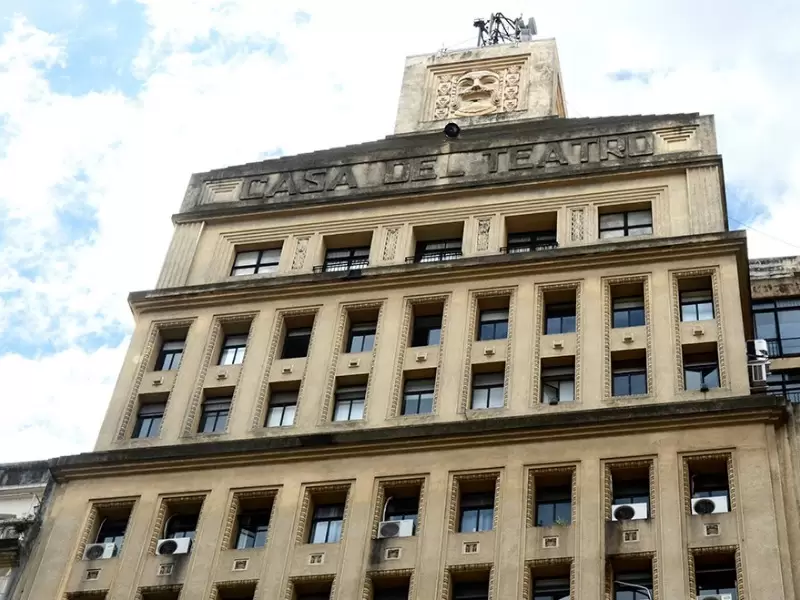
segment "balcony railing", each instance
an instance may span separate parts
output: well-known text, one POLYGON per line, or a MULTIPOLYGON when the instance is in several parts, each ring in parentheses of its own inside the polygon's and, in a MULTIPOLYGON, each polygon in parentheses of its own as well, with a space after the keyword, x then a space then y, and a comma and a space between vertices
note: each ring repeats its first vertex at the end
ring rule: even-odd
POLYGON ((535 242, 510 246, 500 248, 500 252, 509 254, 524 253, 539 251, 549 250, 558 248, 558 243, 554 241, 549 241, 545 242, 535 242))
POLYGON ((425 263, 440 262, 458 259, 462 257, 462 252, 459 250, 445 250, 438 252, 428 252, 408 257, 405 260, 406 263, 425 263))
POLYGON ((794 337, 790 338, 786 337, 780 338, 770 338, 766 339, 768 347, 768 353, 771 358, 777 358, 787 356, 796 356, 800 355, 800 337, 794 337))
POLYGON ((313 273, 332 272, 343 272, 362 269, 368 267, 368 260, 352 260, 350 261, 335 261, 327 262, 321 265, 313 266, 313 273))

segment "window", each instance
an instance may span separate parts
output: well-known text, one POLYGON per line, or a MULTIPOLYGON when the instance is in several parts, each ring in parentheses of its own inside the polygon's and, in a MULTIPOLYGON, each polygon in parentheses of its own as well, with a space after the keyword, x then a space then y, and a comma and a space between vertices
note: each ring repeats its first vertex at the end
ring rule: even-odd
POLYGON ((442 314, 437 315, 415 316, 414 320, 411 347, 429 346, 435 346, 440 344, 442 327, 442 314))
POLYGON ((466 493, 461 493, 460 505, 459 532, 466 533, 485 531, 493 530, 494 507, 494 500, 495 494, 494 489, 490 490, 466 493))
POLYGON ((545 335, 574 333, 576 329, 576 305, 574 301, 560 304, 546 304, 545 309, 545 335))
POLYGON ((778 372, 770 372, 767 378, 768 389, 767 393, 773 395, 785 396, 791 403, 800 403, 800 369, 795 369, 778 372))
POLYGON ((621 360, 615 360, 612 355, 612 396, 623 396, 644 395, 648 393, 647 384, 647 379, 646 362, 644 357, 621 360))
POLYGON ((452 239, 417 242, 414 262, 421 263, 446 261, 461 258, 462 241, 459 237, 458 239, 452 239))
POLYGON ((198 433, 223 433, 227 427, 232 397, 216 397, 214 398, 206 398, 203 404, 198 433))
POLYGON ((427 379, 406 379, 404 386, 404 391, 402 415, 429 414, 433 412, 433 404, 435 384, 435 378, 427 379))
POLYGON ((285 359, 306 357, 308 353, 312 329, 311 327, 299 327, 297 328, 287 328, 285 335, 281 357, 285 359))
POLYGON ((690 476, 691 486, 691 498, 698 498, 728 497, 729 493, 728 475, 726 470, 716 470, 718 471, 698 472, 691 472, 690 476))
POLYGON ((652 572, 649 570, 645 571, 625 572, 615 573, 614 586, 614 600, 653 600, 653 595, 652 572))
POLYGON ((166 402, 155 402, 151 403, 142 403, 137 414, 137 419, 132 434, 132 438, 137 439, 158 437, 166 408, 166 402))
POLYGON ((344 271, 364 268, 368 266, 370 250, 369 246, 363 247, 332 249, 327 250, 323 266, 323 271, 327 272, 344 271))
POLYGON ((645 319, 644 300, 642 296, 634 297, 614 298, 612 306, 612 328, 618 328, 645 326, 645 319))
POLYGON ((642 210, 602 214, 599 216, 599 235, 601 239, 606 239, 631 236, 645 235, 649 235, 653 233, 653 228, 652 213, 650 209, 642 210))
POLYGON ((408 600, 409 594, 409 582, 402 583, 390 584, 385 586, 373 581, 374 591, 372 598, 374 600, 408 600))
POLYGON ((572 512, 571 505, 571 500, 572 488, 570 483, 560 485, 542 486, 537 485, 535 488, 535 521, 537 527, 548 527, 556 525, 567 525, 571 523, 572 512))
POLYGON ((397 497, 391 496, 386 503, 385 521, 392 521, 413 520, 415 530, 417 525, 419 506, 419 498, 410 496, 408 497, 397 497))
POLYGON ((699 554, 694 556, 696 589, 698 598, 703 595, 720 596, 728 593, 734 600, 738 599, 737 580, 737 574, 734 554, 699 554))
POLYGON ((508 308, 493 310, 481 310, 479 318, 479 325, 478 341, 507 339, 508 334, 508 325, 509 313, 508 308))
POLYGON ((772 358, 779 357, 800 355, 800 298, 787 298, 771 301, 759 301, 753 303, 753 313, 756 337, 767 341, 769 354, 772 358))
POLYGON ((176 512, 170 515, 165 525, 164 534, 164 539, 170 539, 189 538, 194 539, 198 523, 199 511, 195 512, 188 512, 176 512))
POLYGON ((542 368, 541 373, 541 384, 542 402, 549 404, 557 404, 560 402, 570 402, 574 401, 575 389, 575 375, 574 366, 563 366, 561 367, 542 368))
POLYGON ((333 504, 319 505, 314 507, 309 543, 315 544, 328 543, 335 543, 340 541, 342 533, 344 512, 344 503, 339 504, 333 504))
POLYGON ((495 408, 502 408, 504 405, 504 372, 481 373, 473 374, 472 394, 471 409, 476 410, 495 408))
POLYGON ((508 233, 507 250, 508 254, 517 253, 525 253, 540 250, 554 249, 558 247, 556 240, 556 231, 538 231, 519 233, 508 233))
POLYGON ((177 340, 173 341, 164 341, 161 346, 157 359, 155 369, 157 371, 177 370, 180 365, 185 344, 185 340, 177 340))
POLYGON ((286 427, 294 425, 298 396, 298 390, 290 390, 288 391, 275 391, 270 394, 268 413, 265 425, 268 427, 286 427))
POLYGON ((271 248, 269 249, 237 252, 231 272, 231 276, 249 275, 265 273, 273 273, 277 271, 281 253, 281 248, 271 248))
POLYGON ((365 352, 369 352, 373 350, 377 326, 377 322, 371 321, 370 322, 352 323, 349 331, 347 347, 347 352, 352 353, 365 352))
POLYGON ((360 420, 363 418, 366 392, 366 385, 356 385, 337 388, 335 395, 334 421, 347 421, 360 420))
POLYGON ((236 365, 241 364, 244 360, 248 336, 245 334, 230 334, 225 336, 222 347, 219 360, 219 365, 236 365))
POLYGON ((489 596, 489 583, 488 576, 485 580, 479 581, 458 581, 454 582, 453 587, 452 600, 488 600, 489 596))
POLYGON ((555 578, 535 577, 533 584, 533 600, 561 600, 570 596, 570 581, 569 577, 559 578, 555 578))
POLYGON ((627 475, 631 478, 622 478, 626 475, 612 476, 612 504, 617 505, 626 505, 640 503, 645 503, 649 505, 650 496, 649 481, 645 474, 638 475, 634 473, 627 475))
POLYGON ((129 514, 123 517, 121 516, 114 517, 110 516, 103 518, 95 538, 95 543, 107 544, 112 543, 116 546, 116 550, 115 554, 121 550, 127 527, 129 518, 129 514))
POLYGON ((713 298, 711 290, 700 290, 696 291, 684 291, 680 292, 681 320, 684 322, 690 322, 715 319, 714 311, 713 298))
POLYGON ((259 510, 241 512, 237 517, 238 530, 235 548, 239 549, 256 548, 265 547, 268 535, 270 515, 269 511, 259 510))
POLYGON ((684 347, 684 377, 686 390, 701 390, 720 387, 719 371, 716 351, 706 353, 688 354, 684 347))

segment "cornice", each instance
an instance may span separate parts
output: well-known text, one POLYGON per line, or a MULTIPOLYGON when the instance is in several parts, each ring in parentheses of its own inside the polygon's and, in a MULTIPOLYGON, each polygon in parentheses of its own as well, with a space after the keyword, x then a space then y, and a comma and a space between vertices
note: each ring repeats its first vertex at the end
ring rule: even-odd
POLYGON ((294 436, 245 439, 104 451, 61 457, 49 462, 55 481, 62 482, 74 479, 160 471, 223 467, 303 460, 325 460, 359 456, 438 449, 528 442, 543 439, 573 439, 612 435, 618 436, 623 431, 645 432, 704 427, 716 427, 750 423, 783 423, 788 416, 784 398, 766 395, 749 395, 705 401, 677 402, 505 417, 490 419, 364 429, 351 431, 316 433, 294 436))
POLYGON ((738 252, 741 262, 747 263, 745 232, 731 231, 719 233, 639 240, 633 239, 618 242, 566 247, 524 254, 498 254, 470 257, 434 264, 403 264, 363 269, 357 278, 346 272, 304 274, 238 281, 228 281, 176 288, 132 292, 127 299, 134 314, 149 310, 180 309, 184 310, 203 306, 265 300, 273 296, 283 298, 341 291, 342 286, 357 286, 359 291, 364 291, 445 281, 452 282, 500 276, 509 277, 552 272, 596 268, 599 262, 605 267, 643 263, 663 259, 678 260, 700 255, 707 256, 738 252))

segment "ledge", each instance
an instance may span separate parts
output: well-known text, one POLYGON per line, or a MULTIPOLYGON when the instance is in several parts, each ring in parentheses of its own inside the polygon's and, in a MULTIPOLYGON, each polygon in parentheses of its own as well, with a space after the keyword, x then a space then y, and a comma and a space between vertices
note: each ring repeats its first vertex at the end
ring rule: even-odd
POLYGON ((225 281, 199 285, 131 292, 128 297, 129 305, 134 312, 146 309, 184 308, 212 303, 268 299, 272 293, 285 297, 292 295, 319 294, 330 288, 357 284, 362 291, 375 287, 408 285, 417 280, 443 280, 454 281, 462 278, 525 275, 533 271, 543 272, 593 266, 586 262, 601 258, 605 266, 651 261, 658 258, 675 259, 690 255, 729 252, 740 252, 740 260, 746 269, 747 262, 746 233, 739 231, 662 238, 652 237, 568 247, 517 254, 495 254, 469 257, 437 263, 413 263, 364 268, 357 277, 350 272, 310 273, 233 281, 225 281))
POLYGON ((506 444, 541 438, 574 438, 624 434, 632 428, 636 432, 693 427, 717 427, 736 423, 759 422, 782 422, 788 417, 784 398, 768 395, 750 395, 717 400, 652 404, 488 419, 375 428, 321 434, 245 439, 94 452, 56 458, 49 463, 56 482, 76 478, 158 470, 162 471, 192 468, 211 468, 232 464, 247 464, 304 459, 324 460, 352 455, 364 456, 368 454, 448 447, 506 444))

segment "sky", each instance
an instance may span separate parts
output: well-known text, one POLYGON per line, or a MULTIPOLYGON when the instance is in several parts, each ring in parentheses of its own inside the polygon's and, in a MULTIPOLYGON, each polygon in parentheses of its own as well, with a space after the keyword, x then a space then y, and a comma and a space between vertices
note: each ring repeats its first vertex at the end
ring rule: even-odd
POLYGON ((570 117, 689 112, 714 113, 724 166, 731 229, 747 228, 751 257, 800 255, 800 126, 794 112, 800 93, 800 4, 793 0, 672 0, 665 2, 572 0, 568 2, 430 2, 407 0, 400 4, 311 0, 0 0, 0 415, 0 462, 40 459, 91 450, 126 350, 133 322, 126 298, 129 291, 153 288, 173 229, 169 218, 179 207, 191 172, 381 138, 392 132, 405 55, 474 46, 473 18, 496 11, 536 18, 540 36, 557 38, 570 117))

